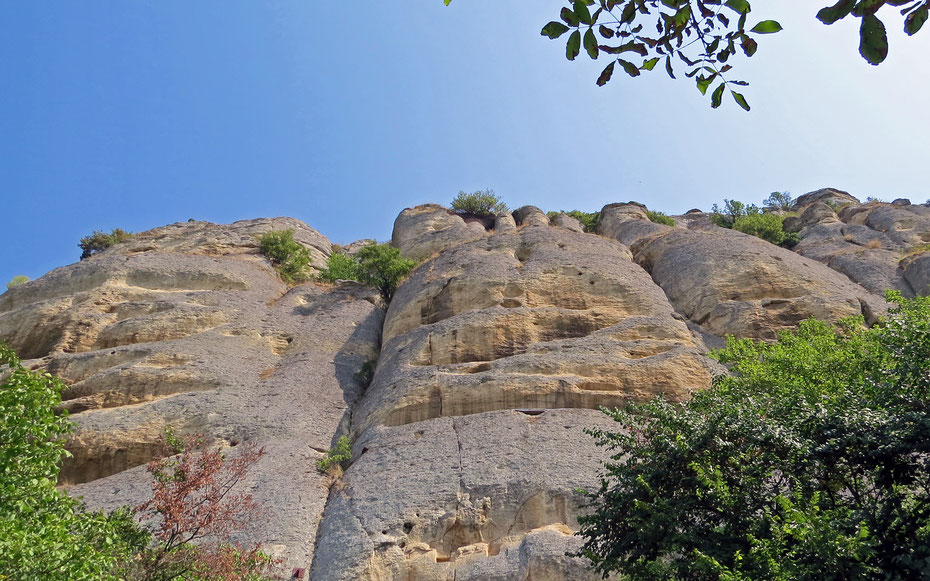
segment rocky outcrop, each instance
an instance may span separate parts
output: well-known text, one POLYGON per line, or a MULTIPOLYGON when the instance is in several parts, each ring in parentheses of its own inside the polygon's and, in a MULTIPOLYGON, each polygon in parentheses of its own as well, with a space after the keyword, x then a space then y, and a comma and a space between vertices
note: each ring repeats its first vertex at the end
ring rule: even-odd
POLYGON ((251 473, 254 497, 268 510, 268 520, 254 523, 241 538, 257 540, 295 565, 308 566, 318 522, 328 493, 325 480, 313 467, 338 434, 348 430, 350 407, 363 391, 354 374, 366 360, 377 358, 383 312, 376 291, 353 284, 328 289, 310 284, 288 288, 256 249, 256 236, 265 230, 294 227, 296 239, 312 243, 320 255, 329 251, 326 239, 299 221, 275 219, 221 225, 183 223, 147 232, 88 260, 62 268, 0 297, 0 335, 35 366, 41 365, 68 382, 63 404, 78 427, 67 446, 74 456, 62 466, 61 481, 96 508, 141 503, 152 491, 143 464, 164 453, 159 440, 168 425, 182 433, 200 432, 209 441, 232 447, 247 440, 265 446, 267 453, 251 473))
POLYGON ((841 202, 828 206, 821 198, 801 196, 796 207, 800 211, 801 241, 795 249, 799 254, 819 261, 844 274, 873 293, 879 294, 888 289, 901 291, 905 296, 928 293, 927 279, 930 275, 921 256, 930 252, 930 207, 918 205, 888 204, 877 202, 863 204, 846 193, 841 202))
POLYGON ((829 320, 862 315, 872 322, 883 307, 882 301, 834 270, 755 237, 710 225, 685 228, 649 224, 639 206, 628 207, 605 208, 598 231, 631 244, 634 260, 651 274, 653 280, 663 289, 676 310, 707 333, 721 337, 725 335, 771 339, 781 330, 795 327, 800 321, 812 317, 829 320))
MULTIPOLYGON (((152 493, 145 463, 165 453, 159 441, 167 426, 181 433, 199 432, 233 456, 244 441, 265 446, 266 453, 244 483, 269 513, 232 540, 259 541, 289 567, 310 568, 310 579, 434 581, 595 579, 583 558, 568 556, 580 547, 578 518, 587 510, 580 490, 599 486, 598 467, 606 454, 583 429, 614 426, 597 408, 664 396, 683 401, 724 370, 706 355, 726 334, 767 339, 811 316, 832 321, 857 314, 873 322, 885 306, 876 293, 891 287, 908 294, 930 292, 930 208, 903 203, 862 203, 843 191, 824 189, 800 197, 791 219, 802 240, 794 252, 712 224, 708 214, 695 210, 677 218, 674 227, 652 223, 642 203, 609 204, 602 209, 597 234, 585 233, 576 219, 530 206, 494 217, 463 215, 434 204, 405 209, 394 224, 393 245, 421 263, 397 291, 387 311, 377 291, 351 282, 287 286, 257 251, 260 233, 290 228, 321 268, 333 248, 325 236, 289 217, 220 225, 198 222, 176 224, 135 235, 131 240, 0 295, 0 335, 36 368, 44 368, 66 380, 63 405, 78 426, 67 446, 74 456, 62 468, 62 484, 97 509, 140 503, 152 493), (353 438, 353 461, 342 477, 320 474, 314 463, 344 434, 353 438), (369 386, 357 370, 378 361, 369 386)), ((368 240, 341 249, 352 253, 368 240)))
POLYGON ((487 235, 486 228, 480 220, 466 222, 463 217, 435 203, 404 209, 395 221, 391 244, 400 249, 405 258, 424 260, 444 250, 465 242, 478 239, 487 235))

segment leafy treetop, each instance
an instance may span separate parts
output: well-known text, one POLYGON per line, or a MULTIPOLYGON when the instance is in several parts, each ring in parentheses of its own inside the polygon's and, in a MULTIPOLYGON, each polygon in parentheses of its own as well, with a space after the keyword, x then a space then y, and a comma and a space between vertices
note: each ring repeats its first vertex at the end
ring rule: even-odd
POLYGON ((458 213, 472 214, 485 217, 508 212, 508 207, 493 190, 487 189, 468 193, 460 191, 451 203, 451 208, 458 213))

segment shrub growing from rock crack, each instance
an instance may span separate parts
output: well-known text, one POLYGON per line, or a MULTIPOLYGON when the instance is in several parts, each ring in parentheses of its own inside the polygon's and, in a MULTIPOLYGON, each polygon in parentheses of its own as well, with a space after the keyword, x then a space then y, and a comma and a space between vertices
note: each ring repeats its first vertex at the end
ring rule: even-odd
POLYGON ((317 461, 317 468, 322 472, 327 472, 337 466, 344 470, 349 466, 352 458, 351 441, 348 436, 343 435, 337 441, 336 446, 325 453, 323 458, 317 461))
POLYGON ((294 229, 289 229, 278 231, 270 231, 260 236, 260 253, 268 257, 284 282, 292 284, 304 281, 308 278, 308 271, 311 260, 308 249, 294 240, 294 229))
POLYGON ((333 251, 330 255, 327 261, 327 267, 319 275, 321 280, 332 283, 338 280, 359 280, 358 263, 354 257, 348 255, 343 252, 333 251))
POLYGON ((6 286, 8 290, 20 285, 24 284, 30 280, 28 276, 22 275, 17 275, 12 278, 7 284, 6 286))

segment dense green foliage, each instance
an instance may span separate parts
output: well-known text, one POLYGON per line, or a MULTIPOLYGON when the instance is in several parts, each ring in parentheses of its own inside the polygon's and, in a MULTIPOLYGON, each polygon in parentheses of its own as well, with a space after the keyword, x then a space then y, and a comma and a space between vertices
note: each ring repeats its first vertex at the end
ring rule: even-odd
POLYGON ((646 210, 646 214, 648 218, 651 222, 669 226, 675 226, 675 220, 664 213, 659 211, 646 210))
POLYGON ((561 213, 577 220, 581 223, 585 232, 591 233, 595 232, 600 219, 600 212, 585 212, 577 210, 565 211, 564 210, 557 212, 548 212, 547 215, 551 220, 554 216, 561 213))
POLYGON ((79 244, 82 251, 80 259, 83 260, 116 244, 128 241, 132 238, 133 234, 118 228, 116 228, 108 234, 102 231, 96 230, 90 235, 81 238, 79 244))
MULTIPOLYGON (((617 66, 632 78, 651 71, 663 60, 666 73, 676 79, 674 67, 683 63, 688 71, 684 76, 694 79, 701 94, 706 95, 712 85, 717 87, 710 92, 712 108, 719 107, 727 90, 738 105, 748 111, 749 103, 736 89, 749 83, 728 77, 737 56, 753 57, 758 48, 757 36, 782 31, 781 25, 775 20, 756 21, 750 26, 751 6, 747 0, 716 2, 697 0, 664 0, 660 2, 641 0, 571 0, 561 10, 560 19, 546 24, 540 34, 551 39, 557 39, 571 30, 566 46, 566 57, 572 61, 584 50, 592 60, 606 54, 610 62, 596 80, 601 87, 610 80, 617 66)), ((839 0, 835 5, 821 9, 816 16, 823 23, 829 25, 850 16, 861 19, 859 49, 861 56, 872 65, 880 64, 888 55, 888 42, 884 23, 876 14, 884 5, 903 6, 904 30, 908 35, 916 34, 927 20, 930 0, 839 0)))
POLYGON ((113 572, 118 562, 132 550, 132 536, 121 532, 134 527, 128 510, 109 515, 82 511, 78 502, 56 488, 60 461, 66 454, 63 439, 72 429, 65 413, 56 414, 54 408, 59 403, 63 383, 47 374, 31 371, 23 367, 13 351, 0 342, 0 366, 9 366, 0 373, 3 378, 0 387, 0 524, 0 579, 22 581, 38 579, 71 580, 105 580, 118 578, 113 572))
POLYGON ((354 375, 355 379, 366 388, 369 386, 373 379, 375 370, 377 365, 377 359, 371 359, 365 361, 360 368, 354 375))
POLYGON ((280 231, 270 231, 260 236, 259 240, 261 253, 269 258, 282 280, 290 284, 298 283, 308 279, 311 260, 308 249, 294 240, 294 229, 288 229, 280 231))
POLYGON ((370 285, 378 289, 385 300, 389 302, 392 298, 399 284, 410 272, 417 265, 415 261, 402 258, 399 250, 388 243, 376 244, 372 243, 362 248, 356 255, 356 260, 358 264, 358 281, 370 285))
POLYGON ((470 193, 460 191, 456 196, 451 203, 451 209, 458 213, 469 214, 484 217, 492 216, 508 212, 508 207, 492 189, 480 190, 470 193))
POLYGON ((797 244, 800 240, 798 233, 788 233, 783 230, 784 216, 770 213, 758 213, 736 218, 732 229, 761 238, 773 244, 790 248, 797 244))
POLYGON ((348 255, 343 252, 334 252, 329 255, 327 262, 327 267, 319 275, 320 279, 326 282, 335 282, 338 280, 359 280, 358 264, 354 257, 348 255))
POLYGON ((659 399, 608 413, 619 422, 618 431, 590 430, 611 451, 600 489, 589 494, 594 512, 582 518, 583 553, 601 573, 621 571, 630 579, 764 579, 768 580, 919 579, 930 576, 930 297, 905 300, 897 293, 887 295, 896 304, 883 324, 869 330, 854 320, 836 328, 810 319, 796 331, 782 333, 775 344, 728 338, 727 346, 714 355, 734 373, 716 377, 712 386, 681 405, 659 399))
POLYGON ((332 449, 326 452, 323 458, 317 461, 317 467, 321 472, 325 472, 329 470, 334 466, 338 466, 344 469, 348 468, 352 458, 351 441, 348 436, 343 435, 337 441, 336 446, 332 449))
POLYGON ((12 278, 7 284, 6 286, 8 290, 20 285, 24 284, 30 280, 28 276, 22 275, 17 275, 12 278))
POLYGON ((415 261, 402 258, 399 250, 388 243, 378 244, 372 243, 360 249, 354 257, 341 252, 333 252, 328 259, 327 266, 320 274, 320 279, 330 283, 339 280, 355 280, 374 287, 379 290, 386 301, 390 301, 398 285, 416 265, 415 261))
MULTIPOLYGON (((711 222, 718 226, 737 230, 763 239, 773 244, 789 248, 797 244, 801 240, 796 233, 785 232, 783 228, 784 215, 764 211, 752 203, 748 205, 739 201, 725 199, 723 209, 714 203, 710 217, 711 222)), ((775 192, 766 199, 766 205, 786 203, 780 192, 775 192), (781 195, 773 199, 776 193, 781 195)))

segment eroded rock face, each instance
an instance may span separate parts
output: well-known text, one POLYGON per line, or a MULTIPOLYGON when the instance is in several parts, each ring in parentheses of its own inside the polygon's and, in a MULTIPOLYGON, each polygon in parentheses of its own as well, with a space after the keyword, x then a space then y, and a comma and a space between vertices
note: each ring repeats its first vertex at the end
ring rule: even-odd
POLYGON ((327 289, 309 284, 288 289, 256 250, 255 237, 263 231, 293 227, 296 239, 315 243, 317 252, 329 251, 327 240, 301 222, 275 219, 242 222, 230 225, 179 224, 144 233, 95 257, 55 271, 0 298, 0 335, 25 357, 63 378, 68 385, 63 403, 78 426, 67 447, 75 456, 64 463, 60 479, 93 507, 112 507, 143 502, 152 492, 144 464, 165 453, 159 441, 168 425, 180 433, 201 433, 208 441, 228 445, 250 442, 266 446, 266 455, 251 471, 254 497, 269 511, 268 520, 254 523, 239 538, 259 542, 296 566, 308 566, 327 491, 325 480, 312 468, 340 431, 348 431, 349 409, 363 389, 354 376, 365 360, 377 358, 383 312, 376 291, 354 284, 327 289))
POLYGON ((522 226, 450 248, 420 266, 398 290, 386 315, 381 358, 371 385, 353 413, 356 459, 329 500, 318 540, 312 579, 595 579, 582 560, 564 556, 581 545, 576 533, 583 500, 575 489, 596 486, 598 461, 604 456, 582 428, 611 424, 595 407, 645 399, 661 392, 676 400, 709 385, 715 366, 705 355, 705 348, 623 244, 542 222, 541 211, 531 208, 519 211, 522 226))
POLYGON ((377 424, 398 425, 445 415, 461 415, 511 408, 594 408, 647 398, 661 391, 678 400, 709 384, 711 376, 701 340, 695 339, 647 273, 631 261, 626 247, 599 237, 553 227, 527 226, 516 232, 501 233, 445 251, 437 258, 422 265, 396 294, 387 315, 382 339, 384 346, 375 379, 353 417, 358 426, 377 424))
POLYGON ((730 334, 742 337, 773 339, 780 330, 793 328, 802 320, 812 317, 827 320, 863 315, 872 322, 884 306, 880 299, 830 268, 752 236, 728 229, 699 225, 689 229, 654 225, 646 227, 635 211, 603 213, 604 231, 632 244, 634 260, 648 271, 656 283, 660 285, 677 311, 709 333, 719 336, 730 334))
POLYGON ((466 222, 462 217, 443 207, 435 204, 428 204, 406 209, 396 218, 392 238, 392 244, 399 249, 405 257, 415 260, 424 260, 441 251, 465 242, 478 239, 488 235, 485 226, 479 221, 466 222))
POLYGON ((332 580, 401 579, 413 581, 467 579, 597 579, 581 559, 564 556, 580 547, 577 518, 584 500, 576 489, 596 487, 598 462, 605 458, 582 429, 597 426, 609 428, 610 419, 597 411, 565 409, 528 414, 515 411, 490 412, 460 417, 445 417, 394 427, 377 426, 365 432, 355 444, 355 461, 330 499, 321 528, 311 578, 332 580))
POLYGON ((828 206, 819 199, 800 197, 797 207, 801 212, 801 242, 794 248, 799 254, 819 261, 844 274, 873 293, 879 294, 888 289, 898 290, 905 296, 930 293, 926 278, 930 275, 921 256, 930 252, 930 207, 899 203, 889 204, 874 202, 863 204, 848 194, 841 200, 832 198, 833 207, 828 206))
POLYGON ((256 543, 285 558, 285 577, 292 567, 310 567, 310 579, 434 581, 595 579, 583 559, 565 556, 579 548, 578 519, 585 509, 577 488, 596 488, 603 453, 583 431, 587 427, 615 428, 596 408, 647 399, 659 393, 681 401, 725 370, 707 357, 707 343, 716 346, 724 334, 767 339, 811 316, 829 320, 862 314, 872 321, 885 305, 874 293, 887 288, 930 293, 930 208, 905 204, 862 204, 844 192, 828 189, 800 197, 794 224, 803 240, 794 253, 747 235, 713 226, 700 210, 676 218, 675 227, 651 223, 641 203, 611 204, 603 208, 597 234, 584 233, 578 221, 530 206, 491 218, 463 217, 435 204, 405 209, 395 223, 393 243, 408 257, 425 260, 399 288, 387 312, 377 292, 357 284, 285 286, 257 250, 261 232, 291 228, 321 267, 332 250, 327 238, 290 217, 218 225, 200 222, 175 224, 136 235, 132 240, 0 295, 0 333, 33 367, 44 367, 68 383, 63 404, 79 427, 68 445, 74 456, 62 469, 62 482, 96 509, 138 504, 152 493, 144 463, 164 453, 158 442, 166 427, 202 434, 234 455, 242 442, 265 445, 266 453, 244 483, 270 514, 233 539, 256 543), (343 433, 354 438, 353 463, 337 481, 320 474, 314 465, 343 433), (373 359, 378 364, 368 389, 356 372, 373 359))

